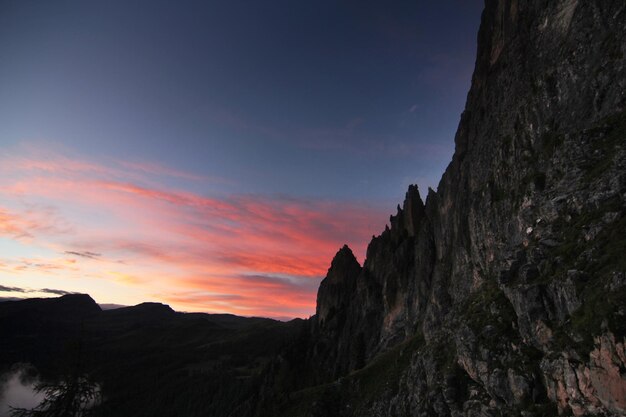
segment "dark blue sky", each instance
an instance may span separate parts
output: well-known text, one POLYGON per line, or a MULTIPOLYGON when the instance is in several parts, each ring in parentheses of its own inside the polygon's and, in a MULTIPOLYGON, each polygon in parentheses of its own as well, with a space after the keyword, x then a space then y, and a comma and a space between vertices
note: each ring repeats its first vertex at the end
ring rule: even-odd
POLYGON ((194 191, 210 193, 269 193, 323 198, 360 199, 393 207, 411 182, 435 187, 453 152, 453 137, 469 86, 482 0, 418 1, 304 1, 282 0, 254 1, 13 1, 0 2, 0 140, 4 148, 27 143, 44 144, 91 158, 131 159, 159 164, 219 179, 211 184, 193 184, 194 191))
POLYGON ((89 293, 99 302, 131 305, 144 301, 164 302, 179 310, 231 313, 282 318, 306 317, 315 311, 316 290, 335 253, 346 242, 362 262, 371 236, 380 233, 411 183, 435 187, 453 154, 454 136, 471 79, 482 0, 413 1, 239 0, 208 1, 110 0, 0 0, 0 268, 1 296, 52 296, 47 289, 89 293))

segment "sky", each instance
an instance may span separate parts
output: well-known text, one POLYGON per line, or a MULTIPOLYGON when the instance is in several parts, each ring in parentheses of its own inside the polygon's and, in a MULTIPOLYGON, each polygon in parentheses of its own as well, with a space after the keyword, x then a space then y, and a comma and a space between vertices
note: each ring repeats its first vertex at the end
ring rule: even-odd
POLYGON ((314 315, 316 290, 338 248, 347 243, 362 264, 369 239, 382 231, 410 184, 417 184, 425 196, 427 187, 435 188, 454 151, 454 136, 471 81, 482 0, 405 1, 335 0, 228 0, 180 1, 142 0, 72 1, 0 0, 0 297, 57 296, 66 292, 88 293, 99 303, 133 305, 145 301, 163 302, 180 311, 221 312, 286 319, 314 315))

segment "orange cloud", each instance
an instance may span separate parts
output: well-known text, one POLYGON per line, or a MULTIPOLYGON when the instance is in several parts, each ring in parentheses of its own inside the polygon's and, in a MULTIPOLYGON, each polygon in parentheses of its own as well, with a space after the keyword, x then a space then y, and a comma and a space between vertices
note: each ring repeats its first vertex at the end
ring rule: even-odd
POLYGON ((214 311, 227 312, 249 316, 262 316, 280 318, 306 317, 314 312, 316 290, 319 283, 319 279, 306 278, 304 282, 291 278, 281 278, 255 275, 255 276, 222 277, 222 285, 216 286, 209 282, 204 283, 200 280, 189 282, 186 291, 166 295, 162 298, 170 303, 180 305, 185 309, 192 311, 202 310, 209 306, 214 311), (238 288, 237 293, 229 293, 228 289, 238 288))
POLYGON ((9 213, 5 210, 0 208, 0 236, 5 236, 17 238, 31 237, 32 236, 29 231, 35 226, 29 223, 31 222, 26 222, 21 218, 16 216, 9 213))

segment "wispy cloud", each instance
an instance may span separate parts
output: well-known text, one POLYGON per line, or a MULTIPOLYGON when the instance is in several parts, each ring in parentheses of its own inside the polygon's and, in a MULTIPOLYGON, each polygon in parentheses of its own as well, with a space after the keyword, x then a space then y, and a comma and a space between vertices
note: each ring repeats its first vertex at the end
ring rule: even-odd
POLYGON ((21 258, 9 259, 4 259, 0 266, 0 272, 9 272, 14 276, 26 273, 42 273, 51 275, 55 275, 59 273, 75 272, 79 271, 75 261, 71 259, 55 257, 49 257, 29 258, 19 257, 21 258))
POLYGON ((65 251, 65 254, 72 255, 85 258, 93 259, 97 259, 101 257, 102 255, 98 253, 87 251, 81 251, 83 252, 75 251, 65 251))
MULTIPOLYGON (((294 134, 303 148, 321 151, 345 152, 365 158, 389 158, 393 159, 418 158, 424 155, 443 157, 447 157, 450 151, 448 146, 417 139, 411 136, 401 136, 393 134, 380 134, 372 133, 359 127, 365 122, 361 119, 355 119, 347 122, 345 126, 315 128, 302 130, 294 134)), ((414 105, 407 110, 406 114, 414 113, 419 107, 414 105)))
MULTIPOLYGON (((359 115, 346 120, 344 124, 332 125, 311 126, 307 128, 294 127, 287 124, 278 129, 253 122, 244 116, 228 109, 223 109, 216 106, 209 106, 201 110, 202 120, 210 120, 214 123, 227 127, 235 131, 249 133, 262 138, 283 143, 289 146, 295 144, 304 149, 325 152, 345 152, 366 159, 373 159, 388 158, 393 160, 419 157, 423 155, 449 157, 450 153, 449 147, 435 142, 429 142, 423 138, 418 140, 410 135, 372 133, 367 124, 367 120, 359 115)), ((413 113, 419 109, 419 105, 414 105, 407 109, 407 114, 413 113)), ((215 182, 227 182, 223 179, 216 178, 215 182)))
POLYGON ((30 222, 27 222, 22 218, 8 212, 8 211, 0 207, 0 236, 19 238, 25 238, 32 237, 30 230, 38 226, 30 222))
POLYGON ((180 170, 160 164, 152 162, 140 161, 125 161, 119 160, 116 161, 119 166, 127 169, 130 171, 140 172, 151 176, 179 178, 185 180, 220 183, 225 184, 233 184, 233 181, 228 179, 216 176, 210 176, 200 175, 180 170))
POLYGON ((40 289, 36 289, 16 287, 9 287, 0 285, 0 292, 17 293, 24 294, 41 293, 55 295, 65 295, 73 293, 68 291, 63 290, 46 288, 40 289))
POLYGON ((65 295, 70 294, 72 293, 67 291, 56 289, 42 288, 44 289, 37 290, 37 292, 40 292, 49 294, 60 295, 65 295))
POLYGON ((9 287, 1 285, 0 286, 0 291, 3 292, 16 292, 20 293, 29 292, 23 288, 15 287, 9 287))
POLYGON ((19 254, 4 254, 0 274, 41 274, 59 279, 59 275, 71 280, 71 286, 98 297, 107 282, 107 301, 111 301, 111 290, 122 294, 132 287, 136 297, 154 298, 188 310, 234 312, 247 315, 306 316, 314 312, 315 294, 320 279, 324 276, 335 251, 345 243, 350 244, 362 261, 366 243, 373 233, 381 229, 387 217, 386 211, 360 202, 305 199, 282 195, 205 195, 163 185, 157 180, 160 175, 174 176, 182 180, 197 181, 196 175, 163 168, 156 164, 117 163, 113 165, 103 165, 75 155, 71 157, 41 151, 16 155, 2 154, 0 166, 12 168, 0 178, 0 236, 20 243, 19 254), (45 249, 48 257, 39 254, 45 249))
MULTIPOLYGON (((45 233, 60 234, 69 232, 68 226, 58 216, 55 210, 44 206, 24 205, 23 209, 18 211, 7 208, 2 206, 2 202, 0 199, 0 237, 4 237, 25 240, 32 239, 35 235, 45 233)), ((2 192, 0 189, 0 196, 2 192)))
POLYGON ((226 307, 232 312, 243 315, 259 315, 276 318, 303 316, 302 312, 307 311, 312 314, 315 308, 315 296, 320 280, 300 277, 283 277, 259 275, 248 275, 244 276, 233 276, 223 278, 230 284, 219 286, 208 291, 204 282, 198 281, 187 282, 187 286, 190 290, 164 295, 163 298, 168 302, 180 305, 184 308, 195 309, 199 306, 210 304, 226 307), (236 293, 229 293, 228 290, 235 287, 240 289, 236 293))

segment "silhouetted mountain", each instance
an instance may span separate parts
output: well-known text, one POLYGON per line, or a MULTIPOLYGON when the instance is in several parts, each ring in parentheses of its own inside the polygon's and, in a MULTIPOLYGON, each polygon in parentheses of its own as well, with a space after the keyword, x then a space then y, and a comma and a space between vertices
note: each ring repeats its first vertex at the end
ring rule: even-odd
POLYGON ((30 299, 9 301, 0 303, 0 320, 8 320, 20 315, 23 320, 27 316, 37 320, 80 320, 101 312, 101 310, 97 303, 88 295, 84 294, 69 294, 56 298, 36 298, 30 299))
POLYGON ((34 365, 44 378, 55 379, 77 368, 100 383, 107 400, 100 410, 101 415, 140 415, 153 416, 180 415, 182 409, 185 415, 222 415, 224 409, 234 408, 255 392, 262 369, 299 331, 300 321, 285 323, 269 319, 239 317, 227 314, 176 313, 169 306, 157 303, 145 303, 135 306, 102 311, 88 295, 67 295, 59 298, 22 300, 0 303, 0 374, 9 370, 15 363, 28 363, 34 365))

